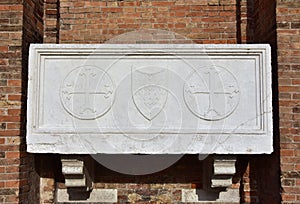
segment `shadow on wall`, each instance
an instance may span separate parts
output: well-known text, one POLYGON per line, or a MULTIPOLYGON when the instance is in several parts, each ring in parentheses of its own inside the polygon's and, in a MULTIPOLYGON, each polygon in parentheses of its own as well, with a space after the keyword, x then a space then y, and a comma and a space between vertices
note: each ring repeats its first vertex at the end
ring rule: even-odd
MULTIPOLYGON (((21 136, 19 148, 21 153, 20 160, 19 176, 18 179, 20 180, 19 191, 19 203, 29 203, 27 202, 35 203, 39 202, 39 185, 39 176, 37 172, 36 173, 35 160, 36 160, 34 155, 26 153, 26 127, 27 95, 28 67, 29 47, 30 43, 43 43, 43 20, 44 2, 41 0, 23 0, 23 8, 22 37, 22 57, 21 62, 22 68, 21 73, 22 86, 21 93, 22 95, 21 100, 22 104, 21 109, 21 126, 20 124, 21 136)), ((15 2, 20 2, 18 1, 12 1, 12 5, 15 2)), ((13 35, 13 31, 11 34, 13 35)))
MULTIPOLYGON (((111 159, 112 160, 117 157, 121 161, 123 161, 123 170, 117 172, 118 168, 108 168, 100 163, 96 162, 95 168, 95 183, 99 182, 106 183, 135 183, 139 184, 168 183, 186 183, 184 184, 193 183, 199 185, 201 181, 202 175, 202 161, 198 159, 198 155, 180 155, 176 155, 170 156, 176 159, 181 157, 178 161, 166 168, 151 172, 144 168, 151 168, 151 166, 161 166, 154 161, 162 161, 161 157, 166 157, 166 155, 152 155, 147 165, 140 166, 136 164, 142 162, 137 159, 134 159, 138 162, 134 164, 134 161, 130 159, 130 155, 105 155, 107 160, 111 159), (140 173, 143 172, 148 172, 151 174, 140 175, 138 176, 134 173, 140 173), (124 174, 127 170, 128 173, 132 172, 132 174, 124 174), (124 164, 124 162, 131 160, 131 162, 124 164), (126 167, 126 171, 124 169, 126 167), (96 173, 99 172, 99 174, 96 173)), ((134 155, 139 156, 145 158, 145 155, 134 155)), ((167 160, 171 159, 168 156, 167 160)))
POLYGON ((278 80, 277 53, 276 15, 276 1, 270 0, 258 1, 260 0, 237 0, 238 11, 237 14, 237 38, 239 43, 266 43, 271 45, 272 51, 272 71, 273 117, 273 144, 274 152, 270 155, 240 156, 238 164, 241 172, 245 172, 241 181, 241 202, 260 203, 280 203, 280 155, 279 151, 280 147, 279 127, 278 80), (243 36, 244 29, 246 32, 246 36, 243 36), (246 9, 246 15, 241 13, 245 11, 246 9))

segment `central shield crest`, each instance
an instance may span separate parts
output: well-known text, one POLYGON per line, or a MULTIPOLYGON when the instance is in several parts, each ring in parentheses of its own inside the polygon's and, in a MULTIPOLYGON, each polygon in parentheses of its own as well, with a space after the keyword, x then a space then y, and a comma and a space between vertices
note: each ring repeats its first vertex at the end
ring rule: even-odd
POLYGON ((168 92, 165 87, 166 87, 167 79, 166 69, 161 67, 153 66, 146 66, 148 67, 136 68, 138 69, 131 68, 131 76, 132 86, 131 88, 133 101, 137 109, 142 116, 146 119, 150 121, 152 120, 162 112, 166 104, 168 97, 168 92))

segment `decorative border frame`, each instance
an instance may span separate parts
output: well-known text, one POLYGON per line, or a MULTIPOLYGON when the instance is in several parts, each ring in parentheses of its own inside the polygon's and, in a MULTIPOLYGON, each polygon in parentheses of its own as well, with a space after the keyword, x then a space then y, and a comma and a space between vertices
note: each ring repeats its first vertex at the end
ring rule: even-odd
POLYGON ((166 154, 197 153, 206 154, 210 153, 225 154, 254 154, 271 153, 273 149, 272 93, 271 80, 271 50, 269 45, 256 44, 246 45, 210 45, 188 44, 109 44, 86 45, 70 44, 33 44, 30 46, 29 69, 28 98, 27 109, 27 151, 34 153, 90 154, 100 153, 119 154, 139 153, 154 154, 166 154), (147 144, 138 142, 132 146, 124 144, 131 142, 122 135, 114 133, 98 134, 88 132, 82 133, 80 139, 78 134, 67 132, 61 132, 53 130, 48 130, 40 128, 37 120, 40 106, 38 94, 44 94, 39 89, 41 81, 40 78, 43 74, 42 66, 44 67, 45 59, 63 55, 71 57, 104 56, 113 58, 117 58, 126 55, 137 55, 142 56, 149 55, 156 55, 160 53, 167 53, 168 55, 183 56, 190 56, 194 57, 205 56, 210 58, 231 56, 236 57, 251 56, 256 59, 259 71, 260 99, 258 102, 261 108, 261 130, 235 134, 222 133, 213 131, 182 134, 176 135, 175 140, 172 134, 163 134, 148 142, 147 144), (184 145, 170 146, 162 146, 167 141, 184 145), (115 146, 116 141, 122 141, 122 145, 115 146), (221 133, 225 137, 220 137, 221 133))

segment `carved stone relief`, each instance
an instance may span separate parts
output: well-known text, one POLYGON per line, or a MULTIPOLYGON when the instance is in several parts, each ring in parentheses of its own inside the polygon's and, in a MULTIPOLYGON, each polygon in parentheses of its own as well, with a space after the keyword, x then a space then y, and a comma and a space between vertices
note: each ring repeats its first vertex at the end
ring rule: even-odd
POLYGON ((63 106, 68 113, 77 118, 90 120, 91 119, 95 119, 102 116, 108 112, 111 107, 113 103, 114 97, 114 86, 113 82, 111 78, 106 72, 101 69, 97 67, 91 66, 85 66, 73 69, 65 78, 61 86, 60 93, 61 101, 63 106))
POLYGON ((146 119, 150 121, 156 117, 164 108, 166 104, 168 97, 168 92, 163 85, 167 77, 166 72, 164 68, 157 67, 153 67, 149 66, 150 67, 144 67, 137 69, 131 71, 131 77, 132 81, 131 85, 132 93, 132 98, 137 109, 146 119))
POLYGON ((237 106, 239 102, 239 95, 240 93, 238 84, 236 79, 232 73, 223 67, 216 66, 212 66, 208 68, 200 68, 189 75, 184 86, 184 96, 185 102, 191 112, 196 116, 201 119, 207 120, 211 121, 224 119, 230 115, 234 111, 237 106))
POLYGON ((30 49, 27 113, 27 151, 40 153, 87 154, 105 153, 122 154, 140 153, 151 154, 209 153, 226 154, 232 153, 247 154, 272 152, 272 102, 270 45, 145 45, 59 45, 33 44, 30 49))

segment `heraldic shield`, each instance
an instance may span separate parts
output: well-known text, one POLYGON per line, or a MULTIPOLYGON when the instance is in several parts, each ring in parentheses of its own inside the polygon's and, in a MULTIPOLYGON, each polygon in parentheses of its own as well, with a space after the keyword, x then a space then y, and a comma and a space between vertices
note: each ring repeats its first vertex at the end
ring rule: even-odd
POLYGON ((162 67, 154 66, 148 66, 136 68, 132 67, 131 70, 131 85, 132 95, 133 101, 137 109, 142 116, 146 119, 150 121, 159 115, 163 110, 167 102, 168 96, 168 92, 166 88, 167 81, 167 69, 162 67))

